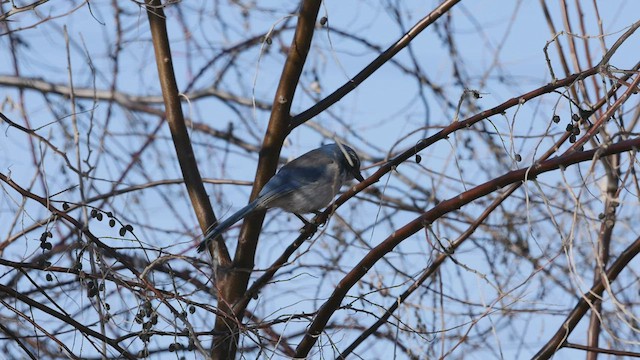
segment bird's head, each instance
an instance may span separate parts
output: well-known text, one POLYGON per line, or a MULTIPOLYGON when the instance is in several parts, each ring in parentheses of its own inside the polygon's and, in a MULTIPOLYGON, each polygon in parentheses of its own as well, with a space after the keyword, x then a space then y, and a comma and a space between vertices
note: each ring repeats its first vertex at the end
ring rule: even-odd
POLYGON ((336 144, 340 151, 344 157, 344 165, 347 168, 348 174, 359 181, 364 181, 364 177, 362 175, 360 171, 360 164, 361 166, 360 160, 356 152, 349 146, 340 144, 336 144))

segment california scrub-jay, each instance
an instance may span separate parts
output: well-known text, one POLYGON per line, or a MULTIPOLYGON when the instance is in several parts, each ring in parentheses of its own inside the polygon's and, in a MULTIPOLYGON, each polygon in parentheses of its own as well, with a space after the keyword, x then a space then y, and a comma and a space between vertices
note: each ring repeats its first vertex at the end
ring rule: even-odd
POLYGON ((207 248, 210 241, 253 211, 272 208, 280 208, 288 212, 296 214, 314 212, 326 207, 333 199, 344 183, 354 178, 363 181, 364 179, 360 172, 360 162, 359 158, 353 149, 345 145, 334 144, 325 145, 306 153, 286 164, 264 185, 257 198, 219 224, 207 233, 198 247, 198 252, 202 252, 207 248))

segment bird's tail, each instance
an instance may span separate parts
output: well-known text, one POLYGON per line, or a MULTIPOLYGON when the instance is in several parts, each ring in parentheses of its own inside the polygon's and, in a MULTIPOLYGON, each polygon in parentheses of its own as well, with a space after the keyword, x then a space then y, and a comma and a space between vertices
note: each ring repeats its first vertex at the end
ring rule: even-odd
POLYGON ((197 249, 198 252, 201 252, 208 248, 210 241, 222 233, 230 227, 242 219, 248 214, 254 210, 258 207, 258 203, 257 199, 256 199, 243 208, 239 210, 235 213, 220 223, 211 230, 206 233, 204 239, 199 245, 197 249))

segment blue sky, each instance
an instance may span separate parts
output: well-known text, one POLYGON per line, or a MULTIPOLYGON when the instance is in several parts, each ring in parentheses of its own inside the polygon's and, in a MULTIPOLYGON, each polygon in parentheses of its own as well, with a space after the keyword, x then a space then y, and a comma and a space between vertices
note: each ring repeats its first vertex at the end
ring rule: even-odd
MULTIPOLYGON (((456 112, 447 103, 457 104, 463 90, 452 75, 452 60, 443 43, 443 21, 428 29, 394 59, 405 67, 414 69, 413 59, 428 78, 442 90, 442 98, 402 72, 397 65, 388 63, 338 103, 290 135, 282 156, 292 159, 326 141, 317 129, 346 137, 365 157, 365 174, 374 172, 378 165, 370 163, 407 148, 451 122, 456 112)), ((455 7, 451 29, 469 87, 482 93, 481 99, 465 99, 462 113, 475 114, 551 81, 543 50, 551 35, 537 1, 467 1, 455 7)), ((553 136, 541 139, 538 134, 561 134, 573 110, 555 93, 492 118, 488 129, 499 133, 496 142, 505 147, 505 156, 522 155, 523 162, 508 161, 498 166, 491 149, 477 139, 477 127, 423 150, 423 164, 405 164, 377 185, 385 194, 401 197, 412 192, 402 175, 429 189, 437 187, 439 200, 454 196, 468 187, 529 163, 549 145, 553 136), (558 126, 549 122, 554 112, 564 119, 558 126), (473 138, 474 150, 463 147, 466 138, 473 138)), ((61 84, 69 84, 64 26, 69 35, 73 81, 76 87, 109 89, 114 44, 112 10, 109 3, 93 2, 71 13, 17 33, 30 43, 19 51, 21 75, 61 84)), ((158 125, 158 118, 83 99, 76 108, 78 125, 85 146, 80 147, 81 159, 88 157, 97 166, 90 183, 96 192, 180 176, 168 129, 161 125, 157 140, 120 184, 115 183, 128 158, 140 148, 142 139, 158 125), (109 129, 108 143, 99 142, 102 129, 109 129), (106 115, 111 109, 116 114, 106 126, 106 115)), ((297 2, 290 1, 276 11, 261 11, 244 18, 237 7, 211 3, 194 12, 198 4, 182 2, 183 12, 168 8, 169 30, 179 86, 183 90, 200 68, 219 51, 248 36, 262 33, 290 18, 297 2), (225 22, 211 20, 218 11, 225 22)), ((158 227, 137 227, 137 236, 143 242, 180 254, 193 246, 198 227, 182 186, 172 186, 164 193, 150 189, 121 196, 108 203, 109 208, 131 221, 158 227)), ((286 305, 260 300, 250 308, 268 319, 318 308, 344 274, 340 270, 321 275, 307 270, 321 267, 328 253, 334 255, 344 249, 333 237, 342 224, 338 217, 307 246, 296 264, 306 265, 283 274, 278 285, 263 291, 264 300, 284 293, 286 305)), ((376 52, 325 29, 318 29, 292 109, 294 114, 303 111, 344 83, 375 58, 376 52)), ((28 184, 43 170, 45 181, 35 181, 34 192, 55 194, 77 184, 73 174, 63 173, 61 159, 41 143, 32 148, 23 134, 1 123, 0 169, 20 183, 28 184), (42 166, 33 166, 31 149, 39 149, 42 166)), ((160 96, 146 13, 132 2, 122 25, 126 29, 116 88, 129 95, 160 96)), ((220 81, 220 88, 259 102, 271 103, 284 58, 278 51, 290 41, 290 32, 267 48, 255 46, 233 62, 238 67, 220 81)), ((330 30, 350 32, 384 48, 403 35, 386 3, 325 1, 320 14, 328 17, 330 30)), ((494 280, 482 278, 491 271, 492 257, 481 251, 493 238, 485 232, 472 244, 456 253, 456 258, 467 270, 448 262, 443 271, 443 289, 450 298, 470 296, 479 303, 491 304, 497 298, 494 280)), ((237 135, 258 146, 269 119, 268 112, 243 107, 236 109, 215 98, 185 102, 183 112, 195 121, 224 131, 232 122, 237 135)), ((240 149, 220 140, 193 129, 192 135, 201 171, 206 178, 252 181, 256 157, 240 149)), ((504 358, 529 358, 557 327, 563 316, 536 317, 535 313, 500 327, 510 316, 492 316, 501 335, 495 338, 504 358), (516 352, 521 341, 527 342, 523 352, 516 352)), ((47 101, 37 91, 26 92, 30 125, 77 161, 72 141, 63 131, 72 121, 69 100, 55 96, 47 101)), ((354 239, 349 253, 337 265, 347 268, 396 228, 418 216, 408 211, 394 214, 393 220, 370 228, 371 220, 386 215, 373 203, 355 208, 344 206, 340 215, 361 232, 364 244, 354 239)), ((390 263, 414 275, 426 266, 433 252, 425 231, 405 241, 364 279, 368 282, 382 281, 394 295, 405 288, 407 279, 394 275, 390 263)), ((560 290, 539 300, 541 278, 526 282, 537 271, 524 261, 511 263, 514 272, 505 286, 514 292, 499 303, 508 310, 510 302, 564 312, 576 301, 560 290)), ((267 216, 256 268, 268 267, 294 237, 299 227, 296 219, 273 210, 267 216)), ((598 2, 607 46, 611 45, 640 12, 640 3, 633 1, 598 2)), ((222 218, 246 204, 251 187, 232 185, 207 185, 216 215, 222 218)), ((17 217, 11 210, 22 200, 6 188, 0 198, 0 234, 15 233, 4 219, 17 217)), ((438 2, 401 2, 403 29, 410 27, 438 2)), ((592 54, 597 60, 602 54, 592 6, 583 5, 592 54)), ((637 34, 615 56, 611 63, 620 68, 628 68, 637 61, 637 34)), ((17 90, 3 86, 3 114, 20 120, 17 90)), ((570 171, 565 180, 555 173, 541 178, 542 189, 551 191, 557 183, 579 184, 580 174, 570 171)), ((432 304, 418 300, 433 295, 426 291, 414 301, 422 307, 401 309, 401 320, 411 322, 415 312, 430 314, 432 304)), ((449 218, 433 228, 445 240, 454 240, 447 221, 462 229, 465 222, 449 218)), ((525 237, 545 239, 554 238, 554 227, 532 225, 525 237)), ((214 81, 224 64, 218 63, 195 82, 195 88, 204 88, 214 81)), ((40 206, 31 206, 17 218, 27 224, 46 215, 40 206)), ((374 342, 364 350, 381 357, 392 355, 387 342, 374 342)), ((94 223, 92 231, 117 245, 116 230, 94 223)), ((39 7, 42 16, 63 14, 78 4, 39 7)), ((12 28, 26 27, 38 21, 27 13, 12 18, 12 28)), ((12 74, 10 52, 0 51, 0 75, 12 74)), ((3 256, 19 258, 34 251, 34 242, 27 248, 12 246, 3 256)), ((453 301, 454 322, 444 327, 469 326, 459 321, 463 308, 453 301)), ((557 77, 563 77, 555 47, 551 46, 549 54, 557 77)), ((473 358, 501 357, 487 349, 459 356, 473 358)), ((78 191, 65 191, 56 198, 73 202, 80 201, 78 191)), ((540 191, 532 185, 519 191, 518 196, 536 198, 540 191)), ((548 1, 556 25, 561 26, 558 5, 548 1)), ((473 203, 464 210, 477 215, 487 204, 473 203)), ((426 339, 414 337, 410 343, 421 350, 426 339)), ((432 199, 418 198, 419 207, 433 206, 432 199)), ((366 325, 372 318, 344 311, 341 317, 362 316, 366 325)), ((548 214, 530 210, 533 221, 548 214)), ((563 349, 562 356, 584 353, 563 349)), ((578 278, 570 287, 584 289, 578 278)), ((500 217, 492 217, 487 223, 500 224, 500 217)), ((557 37, 566 47, 568 34, 557 37)), ((284 324, 281 330, 306 324, 284 324)), ((7 36, 2 36, 0 42, 7 49, 7 36)), ((478 317, 480 312, 469 315, 470 321, 478 317)), ((564 266, 571 258, 557 260, 564 266)), ((506 205, 517 208, 525 202, 506 205)), ((575 25, 579 19, 571 13, 575 25)))

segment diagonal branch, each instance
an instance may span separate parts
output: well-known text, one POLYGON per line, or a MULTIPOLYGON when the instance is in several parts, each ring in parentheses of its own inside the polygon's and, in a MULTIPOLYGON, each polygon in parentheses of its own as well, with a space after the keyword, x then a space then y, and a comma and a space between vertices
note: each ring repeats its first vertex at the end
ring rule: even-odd
POLYGON ((389 318, 400 306, 415 290, 419 289, 423 282, 432 276, 440 267, 449 256, 468 239, 475 231, 489 216, 498 207, 517 190, 522 183, 517 183, 510 186, 506 191, 499 195, 485 211, 472 223, 470 227, 455 240, 450 243, 445 252, 440 253, 433 261, 414 282, 411 286, 402 293, 377 321, 364 331, 344 350, 339 354, 338 359, 345 359, 350 354, 371 335, 378 331, 379 328, 386 323, 389 318))
POLYGON ((6 12, 2 14, 0 14, 0 21, 5 21, 10 17, 19 13, 27 11, 31 11, 35 9, 37 7, 49 1, 50 0, 38 0, 30 4, 23 6, 16 6, 12 1, 12 8, 10 9, 6 12))
POLYGON ((462 193, 455 197, 444 201, 396 231, 373 249, 342 279, 330 297, 321 307, 296 350, 296 357, 306 357, 324 329, 330 318, 340 305, 349 290, 385 255, 391 251, 400 243, 437 219, 469 203, 506 186, 535 178, 537 175, 581 162, 597 159, 603 156, 629 151, 640 146, 640 136, 633 139, 587 151, 580 151, 562 155, 539 163, 529 168, 524 168, 509 172, 497 178, 493 179, 462 193))
POLYGON ((33 299, 13 289, 0 284, 0 291, 30 306, 38 309, 54 317, 59 319, 86 334, 101 340, 113 347, 119 354, 128 359, 135 359, 135 357, 123 348, 114 340, 90 328, 85 326, 71 317, 63 314, 33 299))
POLYGON ((602 295, 606 287, 605 283, 612 283, 620 273, 640 251, 640 238, 637 238, 630 246, 626 248, 618 258, 605 273, 603 279, 592 287, 589 291, 585 292, 572 311, 554 335, 540 350, 533 358, 537 360, 548 359, 556 353, 563 345, 570 334, 589 309, 591 304, 602 295))
MULTIPOLYGON (((377 181, 394 168, 424 149, 440 140, 446 139, 449 135, 461 129, 468 128, 474 124, 489 118, 494 115, 499 114, 524 101, 528 101, 562 87, 568 86, 580 78, 596 75, 597 71, 597 66, 582 73, 575 74, 508 100, 500 105, 482 112, 462 121, 454 122, 437 133, 421 141, 411 148, 398 155, 379 168, 375 173, 340 196, 331 207, 317 217, 313 219, 312 224, 323 224, 334 210, 361 191, 377 181)), ((309 226, 303 229, 303 233, 298 236, 273 263, 251 286, 244 295, 242 299, 235 304, 235 315, 241 314, 248 304, 273 277, 278 270, 286 263, 291 255, 317 230, 317 227, 309 226)), ((591 108, 593 112, 605 105, 621 86, 617 83, 612 86, 607 95, 591 108)), ((559 141, 538 159, 545 160, 555 153, 569 137, 570 133, 566 132, 559 141)), ((625 81, 631 77, 632 71, 621 79, 625 81)), ((640 66, 640 62, 632 68, 635 72, 640 66)))
POLYGON ((291 130, 299 126, 309 120, 340 100, 363 82, 377 70, 404 48, 418 35, 426 28, 450 10, 454 6, 461 0, 446 0, 415 25, 400 39, 381 54, 355 76, 346 83, 329 95, 305 111, 295 116, 291 122, 291 130))

